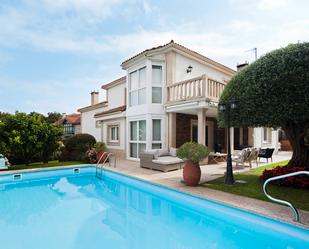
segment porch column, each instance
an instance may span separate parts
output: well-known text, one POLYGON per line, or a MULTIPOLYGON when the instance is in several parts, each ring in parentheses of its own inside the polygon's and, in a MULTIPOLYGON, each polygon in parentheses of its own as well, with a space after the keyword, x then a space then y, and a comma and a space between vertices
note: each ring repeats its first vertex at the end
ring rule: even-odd
POLYGON ((234 150, 234 129, 232 126, 230 129, 230 142, 231 150, 231 154, 233 154, 234 150))
POLYGON ((205 116, 206 110, 204 109, 199 109, 198 112, 198 143, 204 145, 205 145, 205 134, 206 118, 206 114, 205 116))
POLYGON ((176 148, 176 113, 170 112, 172 113, 168 113, 168 144, 168 148, 172 147, 176 148))
POLYGON ((279 145, 279 141, 278 130, 276 130, 272 129, 271 134, 271 138, 272 148, 276 149, 275 150, 275 154, 278 154, 279 145))

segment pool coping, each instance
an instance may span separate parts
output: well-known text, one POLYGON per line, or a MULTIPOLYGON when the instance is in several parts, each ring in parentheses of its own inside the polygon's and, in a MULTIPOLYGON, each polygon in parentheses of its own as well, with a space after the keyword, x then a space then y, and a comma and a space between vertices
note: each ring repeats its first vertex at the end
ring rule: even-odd
MULTIPOLYGON (((105 165, 104 170, 117 173, 122 175, 158 186, 173 190, 190 195, 191 196, 196 197, 215 202, 232 207, 238 209, 253 213, 259 215, 282 222, 304 228, 309 230, 309 223, 299 223, 291 220, 291 215, 287 216, 287 218, 283 218, 282 216, 277 216, 264 209, 264 212, 259 212, 258 210, 244 206, 243 204, 249 201, 256 202, 264 203, 265 206, 271 206, 280 209, 284 208, 289 209, 287 207, 273 203, 260 200, 248 197, 233 194, 217 190, 206 188, 211 192, 219 195, 224 195, 228 198, 223 199, 213 198, 204 194, 198 193, 192 193, 192 190, 194 190, 198 187, 190 187, 183 185, 183 187, 179 188, 171 186, 162 182, 158 182, 133 174, 130 172, 126 172, 117 168, 107 167, 105 165), (242 203, 242 205, 238 205, 227 200, 236 199, 245 200, 238 203, 242 203)), ((96 167, 92 164, 77 164, 75 165, 71 165, 57 166, 37 168, 27 169, 14 170, 10 170, 0 171, 0 176, 10 174, 22 173, 53 170, 60 169, 80 167, 96 167)), ((309 218, 309 211, 298 209, 302 217, 304 215, 309 218)))

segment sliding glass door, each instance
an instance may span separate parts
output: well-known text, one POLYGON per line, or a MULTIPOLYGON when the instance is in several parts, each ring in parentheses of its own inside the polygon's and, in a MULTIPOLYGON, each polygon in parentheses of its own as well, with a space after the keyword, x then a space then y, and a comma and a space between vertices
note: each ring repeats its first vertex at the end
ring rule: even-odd
POLYGON ((130 148, 130 157, 135 158, 139 158, 139 153, 144 151, 146 148, 146 120, 140 120, 138 121, 131 121, 130 124, 130 142, 129 140, 130 148))

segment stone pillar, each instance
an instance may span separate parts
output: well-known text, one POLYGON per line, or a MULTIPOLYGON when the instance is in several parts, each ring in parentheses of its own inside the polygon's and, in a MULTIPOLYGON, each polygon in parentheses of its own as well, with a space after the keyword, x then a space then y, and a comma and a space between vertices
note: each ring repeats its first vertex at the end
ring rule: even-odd
POLYGON ((205 145, 205 132, 206 120, 205 109, 198 109, 198 143, 201 144, 205 145))
POLYGON ((175 148, 176 146, 176 113, 170 112, 172 113, 168 113, 168 148, 173 147, 175 148))

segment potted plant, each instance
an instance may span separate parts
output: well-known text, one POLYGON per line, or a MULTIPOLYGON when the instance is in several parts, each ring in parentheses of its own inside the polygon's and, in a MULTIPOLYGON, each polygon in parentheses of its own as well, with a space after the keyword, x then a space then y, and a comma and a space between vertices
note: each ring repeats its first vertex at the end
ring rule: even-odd
POLYGON ((100 160, 100 159, 105 151, 106 151, 106 146, 104 142, 96 142, 94 146, 94 147, 96 151, 96 157, 97 161, 100 160))
POLYGON ((177 150, 177 156, 182 159, 185 160, 185 164, 183 172, 183 176, 185 184, 189 186, 197 186, 200 180, 201 176, 201 170, 199 164, 199 162, 207 157, 209 153, 207 147, 203 145, 195 143, 196 142, 188 142, 184 144, 177 150))

